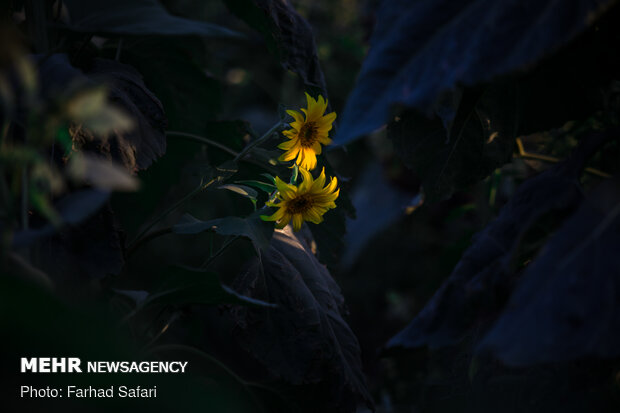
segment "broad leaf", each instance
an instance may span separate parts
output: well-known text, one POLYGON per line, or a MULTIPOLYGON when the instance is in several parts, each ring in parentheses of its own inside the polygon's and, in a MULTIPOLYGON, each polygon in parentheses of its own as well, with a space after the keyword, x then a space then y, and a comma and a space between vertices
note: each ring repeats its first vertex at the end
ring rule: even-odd
POLYGON ((277 304, 277 308, 269 310, 245 308, 233 309, 233 316, 238 325, 238 342, 260 361, 276 376, 297 385, 320 383, 331 390, 326 396, 343 411, 348 411, 344 404, 353 398, 363 399, 368 404, 372 403, 361 368, 360 351, 357 339, 343 318, 344 312, 344 300, 339 288, 327 270, 309 250, 308 245, 288 228, 276 231, 269 250, 254 262, 247 271, 240 275, 234 285, 237 290, 248 296, 277 304))
POLYGON ((230 288, 221 284, 218 275, 201 270, 177 267, 172 267, 166 271, 167 275, 164 286, 145 296, 138 296, 137 308, 142 309, 155 306, 160 306, 198 304, 209 304, 213 305, 226 304, 241 304, 265 307, 274 307, 268 303, 241 295, 230 288))
POLYGON ((101 34, 130 35, 167 35, 171 36, 190 35, 198 35, 208 37, 241 37, 237 32, 212 24, 187 19, 171 15, 166 10, 157 0, 91 0, 87 1, 75 0, 62 0, 69 12, 70 18, 69 29, 80 32, 101 34))
POLYGON ((303 80, 306 85, 318 88, 325 97, 326 91, 325 82, 318 58, 312 28, 309 23, 294 10, 288 0, 225 0, 226 4, 231 11, 246 22, 250 26, 262 34, 268 47, 277 57, 285 68, 298 74, 303 80))
POLYGON ((165 152, 166 146, 164 131, 167 121, 160 102, 145 86, 139 73, 130 66, 111 60, 97 58, 88 62, 83 70, 72 66, 66 54, 55 54, 41 59, 39 63, 39 74, 43 94, 48 98, 57 99, 58 94, 65 94, 67 99, 66 112, 72 125, 70 129, 73 140, 74 149, 88 150, 123 164, 131 172, 148 167, 153 161, 165 152), (107 102, 102 102, 105 96, 93 89, 102 87, 107 91, 107 102), (120 118, 117 114, 110 111, 109 105, 125 115, 120 118), (125 126, 125 120, 132 123, 125 126))
POLYGON ((488 90, 482 94, 465 92, 452 116, 448 115, 451 120, 446 124, 439 118, 428 118, 417 111, 408 111, 395 121, 388 124, 388 135, 394 142, 396 151, 421 179, 425 197, 430 201, 448 198, 455 190, 464 188, 484 178, 497 168, 510 160, 512 156, 517 121, 514 110, 516 98, 513 88, 505 87, 488 90), (502 111, 497 109, 497 98, 501 94, 502 111))
POLYGON ((236 182, 239 184, 243 184, 249 186, 251 186, 263 191, 268 194, 270 194, 277 189, 275 185, 272 183, 268 183, 256 180, 245 180, 244 181, 240 181, 236 182))
POLYGON ((480 350, 488 351, 505 363, 511 365, 528 365, 538 363, 561 362, 587 357, 617 357, 620 353, 620 257, 617 250, 620 243, 620 187, 617 182, 607 182, 591 195, 546 245, 537 259, 529 265, 504 311, 479 346, 480 350))
POLYGON ((143 82, 142 77, 133 67, 106 59, 94 59, 88 73, 89 77, 106 85, 109 91, 109 97, 112 102, 130 115, 135 124, 130 131, 123 133, 118 133, 111 138, 100 135, 91 130, 78 125, 72 129, 75 148, 88 149, 120 162, 130 171, 147 168, 154 160, 163 155, 166 149, 166 141, 164 133, 167 123, 161 103, 146 87, 143 82))
POLYGON ((255 207, 258 195, 255 189, 245 185, 233 184, 226 184, 224 185, 220 185, 217 189, 224 189, 238 194, 249 199, 255 207))
POLYGON ((575 207, 582 198, 573 163, 567 162, 555 166, 537 176, 526 181, 502 209, 498 217, 476 236, 449 277, 431 299, 409 325, 388 342, 387 347, 402 347, 409 348, 422 346, 439 347, 456 343, 478 322, 485 317, 495 313, 503 304, 503 297, 511 288, 516 276, 511 269, 513 257, 521 239, 534 222, 549 212, 557 214, 575 207))
POLYGON ((173 227, 173 232, 179 234, 196 234, 208 231, 213 231, 221 235, 226 235, 241 236, 249 238, 254 245, 257 251, 265 251, 269 248, 269 244, 273 233, 273 225, 267 222, 262 221, 258 216, 260 214, 256 213, 246 218, 243 218, 234 216, 203 221, 197 219, 189 214, 185 214, 182 218, 180 222, 173 227))
POLYGON ((398 0, 382 2, 377 15, 377 21, 371 41, 371 46, 360 73, 357 86, 350 96, 342 117, 340 132, 335 141, 343 144, 378 128, 386 122, 394 105, 413 107, 427 113, 432 109, 443 93, 452 91, 459 85, 470 86, 530 67, 574 38, 595 21, 599 14, 611 4, 613 0, 527 0, 518 2, 507 0, 473 0, 463 1, 441 0, 398 0))

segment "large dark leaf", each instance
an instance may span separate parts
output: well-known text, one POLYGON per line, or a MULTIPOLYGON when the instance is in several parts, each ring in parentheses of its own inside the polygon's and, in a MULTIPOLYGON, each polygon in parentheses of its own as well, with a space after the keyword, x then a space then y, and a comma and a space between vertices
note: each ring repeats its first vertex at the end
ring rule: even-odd
POLYGON ((182 218, 180 222, 173 227, 173 232, 179 234, 195 234, 207 231, 213 231, 222 235, 228 235, 243 236, 249 238, 253 243, 257 251, 261 250, 266 251, 269 247, 270 242, 273 232, 273 225, 260 219, 258 212, 246 218, 243 218, 234 216, 203 221, 197 219, 189 214, 185 214, 182 218))
POLYGON ((263 35, 268 47, 278 58, 285 68, 298 74, 303 80, 306 85, 319 88, 325 96, 326 90, 324 77, 318 60, 312 28, 306 20, 297 13, 287 0, 224 0, 230 10, 263 35))
POLYGON ((371 404, 371 400, 361 368, 360 351, 357 339, 343 318, 344 301, 339 288, 327 270, 313 255, 304 241, 299 238, 289 228, 275 231, 270 250, 252 264, 249 269, 238 278, 235 284, 236 289, 245 295, 276 304, 278 308, 266 310, 257 310, 249 308, 238 308, 232 313, 238 325, 239 343, 259 360, 276 376, 298 385, 322 383, 332 389, 332 394, 325 396, 342 409, 355 398, 360 398, 371 404))
MULTIPOLYGON (((122 54, 122 60, 137 68, 144 76, 144 80, 148 88, 160 99, 169 122, 169 130, 176 132, 189 133, 209 138, 237 150, 242 149, 243 137, 247 132, 247 125, 242 122, 214 122, 221 109, 221 87, 220 82, 206 74, 200 64, 203 57, 204 47, 200 39, 193 37, 186 37, 182 39, 171 39, 158 37, 134 42, 127 42, 122 54)), ((172 134, 167 136, 167 147, 165 156, 146 170, 140 173, 141 187, 137 193, 114 196, 113 201, 116 210, 123 213, 120 218, 128 233, 133 233, 147 219, 160 204, 173 185, 178 184, 189 161, 194 160, 205 145, 177 135, 172 134)), ((228 160, 230 155, 224 154, 228 160)))
POLYGON ((219 277, 215 274, 201 270, 178 267, 173 267, 166 270, 166 279, 163 286, 150 294, 139 291, 131 291, 121 290, 117 292, 136 299, 137 310, 155 307, 175 305, 180 306, 191 304, 207 304, 211 305, 226 304, 240 304, 267 307, 273 306, 262 301, 243 296, 220 282, 219 277))
POLYGON ((398 119, 388 125, 388 136, 393 140, 397 153, 402 157, 404 162, 414 170, 421 179, 426 199, 432 201, 449 197, 457 189, 461 189, 478 181, 511 159, 516 129, 515 103, 516 99, 514 88, 507 86, 490 89, 481 94, 476 92, 466 92, 458 101, 456 110, 452 110, 452 104, 445 106, 446 110, 455 114, 446 116, 452 120, 445 123, 439 118, 428 118, 419 112, 413 110, 406 112, 398 119))
POLYGON ((352 201, 356 211, 356 218, 347 220, 347 232, 344 239, 345 247, 341 261, 342 267, 348 269, 353 265, 371 239, 404 215, 406 207, 411 204, 414 197, 410 194, 392 185, 387 179, 381 167, 377 162, 367 165, 352 192, 352 201), (382 202, 377 202, 378 198, 382 202))
POLYGON ((549 54, 556 51, 594 22, 598 14, 610 4, 612 0, 527 0, 523 1, 501 0, 472 0, 466 1, 438 0, 398 1, 383 1, 379 10, 369 53, 363 65, 357 85, 349 98, 342 118, 341 131, 336 142, 346 143, 379 127, 387 121, 394 104, 402 104, 428 112, 435 105, 442 93, 453 90, 458 85, 474 85, 533 65, 549 54))
POLYGON ((449 277, 421 311, 408 326, 389 341, 387 347, 404 347, 409 348, 421 346, 439 347, 456 343, 477 323, 496 316, 497 311, 503 307, 517 277, 511 268, 515 252, 523 236, 537 220, 547 214, 552 213, 556 216, 575 208, 582 197, 577 179, 585 161, 611 134, 600 133, 587 136, 569 159, 526 181, 502 209, 498 217, 476 236, 449 277))
POLYGON ((135 124, 131 131, 117 134, 112 138, 97 136, 93 131, 80 127, 73 130, 74 145, 79 148, 88 148, 110 159, 120 162, 130 171, 147 168, 155 159, 164 154, 166 147, 166 141, 164 131, 167 125, 167 121, 160 101, 145 86, 139 73, 130 66, 122 64, 113 60, 101 59, 95 59, 91 66, 87 68, 89 77, 106 85, 109 91, 109 99, 130 115, 135 124))
POLYGON ((527 269, 505 310, 480 345, 480 349, 491 352, 496 357, 509 365, 525 365, 544 362, 566 361, 589 356, 615 357, 620 354, 620 261, 618 250, 620 243, 620 187, 617 182, 607 182, 591 195, 546 245, 540 255, 527 269))
POLYGON ((89 33, 127 35, 197 35, 209 37, 239 37, 239 34, 225 28, 215 25, 170 15, 162 5, 156 0, 91 0, 87 1, 75 0, 62 0, 68 9, 70 17, 70 30, 89 33))
MULTIPOLYGON (((164 132, 167 122, 160 102, 145 86, 139 73, 131 67, 112 60, 96 59, 83 63, 83 67, 77 68, 70 63, 67 54, 55 54, 50 56, 39 57, 39 75, 42 93, 48 98, 57 98, 58 94, 69 92, 74 94, 65 97, 74 101, 79 99, 82 87, 85 94, 90 88, 103 86, 107 89, 109 102, 131 118, 133 127, 103 135, 86 124, 76 122, 71 129, 75 148, 86 149, 123 164, 129 171, 146 168, 158 157, 165 153, 166 143, 164 132)), ((105 127, 105 117, 100 122, 105 127)), ((73 108, 74 112, 80 108, 73 108)), ((91 116, 98 116, 97 112, 91 116)), ((110 124, 107 128, 114 128, 110 124)))

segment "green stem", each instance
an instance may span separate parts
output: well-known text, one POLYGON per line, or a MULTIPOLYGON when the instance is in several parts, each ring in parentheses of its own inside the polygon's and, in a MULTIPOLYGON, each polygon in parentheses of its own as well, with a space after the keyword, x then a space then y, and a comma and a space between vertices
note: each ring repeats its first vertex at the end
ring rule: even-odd
POLYGON ((182 132, 178 131, 167 131, 166 134, 170 136, 176 136, 190 139, 195 141, 201 143, 215 147, 236 157, 240 154, 239 153, 228 147, 220 143, 204 137, 189 133, 182 132))
POLYGON ((136 241, 136 242, 127 249, 127 257, 130 257, 138 249, 143 245, 147 243, 156 238, 172 233, 172 227, 166 227, 149 233, 136 241))
POLYGON ((182 205, 184 203, 209 186, 217 180, 214 179, 205 184, 201 181, 200 185, 180 199, 168 208, 161 214, 152 221, 136 236, 132 242, 130 242, 127 248, 129 252, 130 251, 135 250, 136 246, 142 243, 141 239, 158 223, 168 216, 172 212, 182 205))
POLYGON ((250 152, 258 145, 265 141, 273 135, 282 125, 282 121, 279 121, 263 135, 259 138, 249 144, 235 157, 234 161, 237 161, 241 159, 250 152))
POLYGON ((205 268, 210 264, 217 258, 235 241, 240 238, 239 236, 235 236, 225 241, 221 247, 213 254, 210 254, 209 258, 201 265, 201 268, 205 268))

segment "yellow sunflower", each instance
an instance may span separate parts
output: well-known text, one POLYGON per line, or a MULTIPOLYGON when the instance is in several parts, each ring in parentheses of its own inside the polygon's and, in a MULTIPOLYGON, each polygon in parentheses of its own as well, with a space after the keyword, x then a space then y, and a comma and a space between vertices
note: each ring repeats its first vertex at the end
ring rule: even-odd
POLYGON ((315 168, 317 163, 316 155, 321 154, 322 150, 322 145, 327 145, 331 143, 328 133, 332 128, 332 124, 336 118, 336 113, 334 112, 324 115, 327 105, 327 101, 321 96, 316 100, 306 93, 307 103, 307 109, 303 108, 300 110, 305 114, 305 118, 300 112, 292 110, 287 110, 287 113, 295 119, 290 123, 291 129, 284 131, 283 135, 289 139, 277 146, 286 151, 279 159, 282 161, 289 161, 296 158, 295 163, 304 169, 311 170, 315 168))
POLYGON ((303 182, 298 186, 287 184, 278 177, 274 178, 278 191, 276 198, 276 202, 266 202, 267 206, 280 208, 273 215, 269 216, 260 216, 264 221, 276 221, 276 228, 280 229, 285 227, 288 223, 292 221, 294 231, 300 231, 303 221, 309 221, 313 223, 318 224, 323 221, 323 216, 328 210, 336 207, 335 201, 339 194, 339 189, 337 189, 337 178, 332 178, 329 184, 324 186, 326 178, 324 167, 318 178, 315 181, 308 170, 300 168, 300 171, 303 177, 303 182))

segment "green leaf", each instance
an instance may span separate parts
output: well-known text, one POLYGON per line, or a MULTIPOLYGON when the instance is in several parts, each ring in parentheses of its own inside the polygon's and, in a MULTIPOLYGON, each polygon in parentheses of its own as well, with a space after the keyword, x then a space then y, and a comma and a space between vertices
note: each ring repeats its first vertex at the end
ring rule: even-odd
POLYGON ((268 194, 270 194, 277 189, 275 185, 256 180, 245 180, 241 181, 237 181, 237 183, 242 184, 243 184, 254 187, 267 193, 268 194))
MULTIPOLYGON (((443 93, 454 91, 461 85, 469 87, 532 67, 571 41, 595 22, 604 11, 611 9, 612 0, 536 1, 458 1, 450 2, 397 0, 382 2, 378 10, 370 48, 359 75, 357 85, 351 94, 341 117, 340 131, 335 140, 337 144, 344 144, 373 131, 389 120, 392 108, 399 103, 424 112, 431 110, 443 93)), ((571 100, 572 89, 567 92, 567 84, 563 84, 562 96, 571 100)), ((558 72, 569 70, 573 64, 579 65, 579 59, 574 59, 558 72)), ((581 78, 574 78, 569 84, 581 83, 581 78)), ((553 74, 544 79, 554 83, 553 74)), ((592 66, 605 65, 596 59, 597 64, 588 63, 592 66)))
POLYGON ((269 50, 278 58, 284 68, 297 73, 303 80, 306 85, 318 87, 326 95, 325 80, 319 62, 312 28, 308 22, 296 12, 289 2, 270 0, 225 0, 224 2, 231 11, 253 28, 262 34, 269 50))
POLYGON ((206 37, 227 38, 238 38, 243 37, 238 33, 220 26, 199 21, 187 19, 171 15, 157 0, 92 0, 88 1, 74 0, 64 0, 63 3, 67 8, 71 17, 71 22, 68 28, 74 31, 90 33, 124 35, 165 35, 169 36, 192 35, 198 35, 206 37))
POLYGON ((267 173, 263 173, 260 175, 270 180, 274 185, 275 187, 275 177, 270 174, 267 173))
MULTIPOLYGON (((334 404, 343 403, 349 397, 357 397, 373 407, 362 370, 359 344, 355 335, 345 320, 346 308, 340 288, 325 266, 317 260, 304 238, 293 233, 290 226, 282 230, 275 231, 269 250, 259 257, 235 280, 234 287, 245 295, 271 302, 277 305, 277 309, 256 309, 248 307, 237 307, 231 311, 239 329, 237 339, 242 346, 276 376, 295 384, 312 382, 324 384, 328 394, 338 395, 338 399, 330 400, 334 404)), ((353 411, 348 408, 340 411, 353 411)))
POLYGON ((494 170, 510 160, 513 152, 516 124, 516 118, 514 112, 498 109, 498 105, 503 109, 515 106, 514 91, 509 87, 486 91, 483 95, 476 93, 465 93, 461 98, 452 121, 447 125, 448 131, 440 118, 429 118, 416 111, 407 111, 399 118, 388 125, 388 137, 394 141, 396 151, 407 165, 411 167, 421 178, 426 201, 436 201, 450 197, 454 191, 467 187, 486 177, 494 170), (502 100, 494 99, 498 95, 503 96, 502 100))
MULTIPOLYGON (((200 304, 218 305, 223 304, 243 304, 264 307, 274 307, 274 305, 239 294, 229 287, 222 285, 217 275, 203 270, 177 267, 172 267, 166 271, 168 274, 165 287, 144 297, 138 296, 137 309, 141 310, 148 307, 157 306, 200 304)), ((126 291, 123 295, 128 295, 126 291)))
POLYGON ((618 247, 620 240, 620 187, 617 182, 609 180, 594 189, 576 211, 549 240, 534 261, 527 266, 503 312, 480 343, 480 349, 491 354, 508 366, 524 366, 563 362, 590 357, 617 357, 620 353, 620 303, 618 299, 620 266, 618 247))
POLYGON ((299 173, 299 168, 297 164, 295 163, 293 166, 290 180, 290 184, 296 185, 298 177, 299 173))
POLYGON ((259 217, 259 211, 245 218, 237 217, 233 216, 206 221, 202 221, 186 213, 181 219, 179 223, 172 227, 173 232, 177 234, 196 234, 208 231, 214 231, 221 235, 229 235, 242 236, 250 239, 253 243, 257 251, 265 251, 269 248, 269 244, 273 233, 273 223, 263 222, 259 217))
MULTIPOLYGON (((142 39, 134 44, 128 39, 121 59, 136 67, 144 76, 145 83, 161 101, 169 121, 169 129, 204 136, 225 144, 235 150, 240 149, 243 135, 247 134, 244 121, 218 122, 214 120, 221 110, 221 86, 218 81, 207 76, 200 66, 199 58, 204 48, 199 38, 185 37, 182 42, 160 37, 152 39, 142 39)), ((132 235, 153 214, 173 185, 178 184, 182 175, 188 171, 185 167, 189 161, 194 159, 205 145, 175 136, 167 136, 167 153, 145 171, 140 172, 141 187, 138 192, 131 194, 114 194, 113 199, 113 206, 126 230, 132 235)), ((217 149, 209 151, 209 161, 216 165, 225 158, 211 159, 220 156, 229 159, 231 155, 219 153, 217 149)))
POLYGON ((248 186, 243 185, 231 184, 226 184, 218 187, 218 189, 225 189, 236 193, 243 196, 251 199, 255 201, 258 195, 256 191, 252 188, 248 186))

